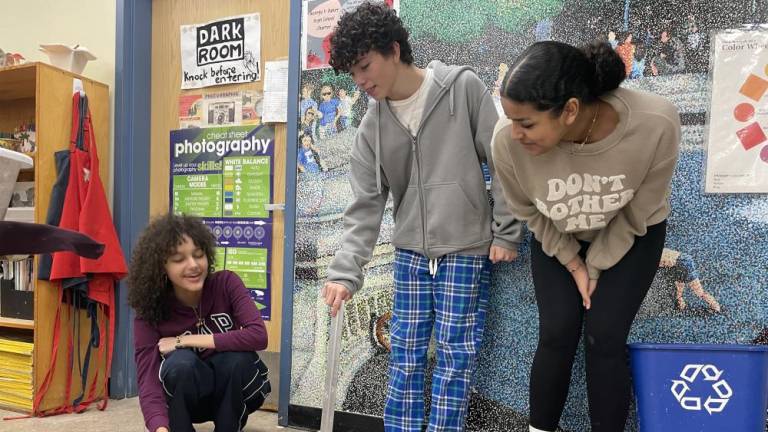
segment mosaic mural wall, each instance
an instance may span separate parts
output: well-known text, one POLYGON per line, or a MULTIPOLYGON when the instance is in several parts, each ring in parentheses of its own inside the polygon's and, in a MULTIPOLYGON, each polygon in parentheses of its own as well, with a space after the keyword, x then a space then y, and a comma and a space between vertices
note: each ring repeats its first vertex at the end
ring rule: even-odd
MULTIPOLYGON (((767 1, 635 0, 466 0, 400 0, 400 14, 411 31, 417 65, 424 66, 434 58, 448 63, 472 65, 495 94, 506 67, 527 45, 537 40, 552 39, 578 44, 599 37, 608 39, 632 67, 626 87, 656 92, 674 101, 683 118, 682 154, 674 179, 667 243, 657 276, 632 330, 631 342, 753 343, 768 344, 768 199, 765 195, 706 195, 702 193, 706 115, 708 100, 709 31, 766 20, 767 1)), ((297 188, 296 283, 294 290, 293 355, 290 404, 321 407, 329 317, 318 295, 329 263, 340 244, 343 212, 352 195, 347 180, 350 150, 357 127, 367 104, 366 97, 358 93, 350 79, 327 70, 303 71, 300 129, 304 142, 298 143, 300 172, 297 188), (340 109, 342 118, 330 126, 306 112, 340 109)), ((537 313, 529 268, 530 256, 526 239, 517 262, 495 266, 490 308, 476 385, 471 402, 468 431, 527 431, 529 371, 537 341, 537 313)), ((388 206, 375 255, 367 270, 366 285, 346 308, 337 409, 381 417, 385 396, 388 356, 387 325, 392 299, 392 209, 388 206)), ((588 431, 586 390, 581 352, 576 363, 569 398, 561 425, 567 431, 588 431)), ((634 417, 627 430, 636 430, 634 417)))

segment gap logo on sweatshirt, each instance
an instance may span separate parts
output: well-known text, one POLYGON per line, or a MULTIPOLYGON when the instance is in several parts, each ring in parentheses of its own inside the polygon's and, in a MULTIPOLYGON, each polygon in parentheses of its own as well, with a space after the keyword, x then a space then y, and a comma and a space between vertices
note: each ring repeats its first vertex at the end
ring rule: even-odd
MULTIPOLYGON (((216 313, 208 316, 207 318, 214 323, 218 330, 218 333, 226 333, 234 328, 234 322, 228 313, 216 313)), ((213 335, 214 333, 208 326, 207 320, 204 320, 203 325, 198 330, 198 334, 203 335, 213 335)), ((194 348, 194 351, 200 353, 207 350, 204 348, 194 348)), ((187 330, 181 335, 192 335, 193 331, 187 330)))

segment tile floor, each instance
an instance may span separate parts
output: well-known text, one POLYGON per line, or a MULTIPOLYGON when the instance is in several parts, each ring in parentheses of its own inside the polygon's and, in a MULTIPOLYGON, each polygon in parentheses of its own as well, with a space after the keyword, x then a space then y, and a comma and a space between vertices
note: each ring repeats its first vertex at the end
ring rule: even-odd
MULTIPOLYGON (((30 432, 145 432, 143 421, 138 402, 138 397, 120 400, 110 400, 106 410, 102 411, 92 408, 81 414, 74 414, 49 417, 14 420, 0 420, 0 432, 15 432, 19 431, 30 432)), ((243 432, 288 432, 297 430, 290 428, 284 428, 277 425, 277 413, 265 411, 258 411, 249 417, 248 423, 243 432)), ((195 426, 198 432, 213 432, 213 422, 195 426)), ((0 410, 0 418, 19 415, 17 413, 0 410)))

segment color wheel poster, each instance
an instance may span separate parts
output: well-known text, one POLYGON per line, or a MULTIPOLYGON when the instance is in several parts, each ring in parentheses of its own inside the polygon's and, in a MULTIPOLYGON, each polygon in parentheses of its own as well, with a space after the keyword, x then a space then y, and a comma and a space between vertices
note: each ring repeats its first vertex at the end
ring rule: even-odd
POLYGON ((768 30, 755 30, 751 31, 731 30, 716 34, 712 41, 712 91, 708 132, 706 178, 705 193, 768 193, 768 138, 766 134, 768 127, 768 30))
POLYGON ((274 129, 271 125, 256 126, 236 126, 216 128, 202 128, 175 130, 170 133, 170 156, 171 166, 170 201, 173 213, 199 216, 215 235, 217 242, 216 268, 230 270, 238 274, 249 290, 264 319, 269 320, 271 315, 270 260, 272 245, 272 216, 265 206, 272 202, 274 142, 274 129))

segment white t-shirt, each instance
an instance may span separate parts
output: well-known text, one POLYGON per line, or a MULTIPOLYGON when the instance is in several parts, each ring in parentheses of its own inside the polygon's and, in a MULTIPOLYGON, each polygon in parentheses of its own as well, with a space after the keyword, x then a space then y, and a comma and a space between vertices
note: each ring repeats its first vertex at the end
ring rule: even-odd
POLYGON ((343 117, 351 117, 352 99, 349 95, 343 97, 339 97, 340 102, 339 107, 339 115, 343 117))
POLYGON ((388 100, 390 108, 401 123, 409 130, 411 134, 415 136, 419 128, 426 102, 429 86, 433 77, 433 70, 429 67, 426 71, 422 84, 416 92, 406 99, 397 101, 388 100))

